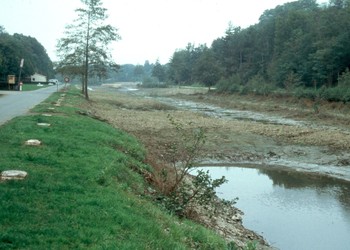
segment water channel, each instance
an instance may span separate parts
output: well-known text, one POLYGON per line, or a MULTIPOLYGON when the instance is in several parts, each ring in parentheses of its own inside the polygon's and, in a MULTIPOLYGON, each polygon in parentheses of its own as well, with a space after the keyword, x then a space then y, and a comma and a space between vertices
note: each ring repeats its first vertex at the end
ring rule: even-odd
POLYGON ((213 178, 219 178, 224 175, 229 181, 216 190, 220 198, 231 200, 237 197, 239 198, 235 206, 244 212, 243 221, 244 226, 262 235, 273 246, 285 250, 307 250, 311 249, 326 250, 334 249, 339 250, 350 249, 350 184, 346 182, 340 182, 330 178, 306 176, 301 173, 275 170, 235 167, 202 167, 206 170, 208 169, 213 178))

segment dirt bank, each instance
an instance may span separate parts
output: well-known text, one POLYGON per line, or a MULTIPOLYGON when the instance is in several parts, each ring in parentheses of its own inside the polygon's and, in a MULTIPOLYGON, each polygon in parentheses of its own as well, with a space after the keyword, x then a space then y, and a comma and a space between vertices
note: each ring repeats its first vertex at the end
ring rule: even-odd
MULTIPOLYGON (((203 89, 149 89, 140 91, 127 91, 123 92, 113 88, 103 87, 90 92, 91 101, 90 112, 106 120, 112 124, 136 136, 146 145, 149 154, 154 158, 160 158, 165 152, 163 146, 173 139, 174 132, 168 118, 168 113, 176 119, 185 123, 190 123, 193 128, 201 127, 206 130, 207 142, 205 146, 206 161, 218 164, 249 164, 267 167, 274 167, 291 171, 301 170, 313 174, 321 174, 350 181, 350 157, 349 153, 350 145, 350 125, 349 109, 347 105, 319 103, 315 111, 314 103, 279 98, 268 99, 245 96, 225 96, 207 95, 203 89), (272 115, 300 121, 297 125, 288 125, 259 122, 252 120, 228 119, 218 119, 217 117, 173 106, 163 101, 159 103, 159 98, 164 96, 173 98, 198 102, 228 109, 250 110, 263 113, 268 116, 272 115)), ((249 240, 262 240, 257 235, 242 227, 239 211, 227 213, 225 217, 217 218, 215 222, 205 218, 201 218, 205 225, 211 226, 228 239, 238 241, 240 245, 249 240)))

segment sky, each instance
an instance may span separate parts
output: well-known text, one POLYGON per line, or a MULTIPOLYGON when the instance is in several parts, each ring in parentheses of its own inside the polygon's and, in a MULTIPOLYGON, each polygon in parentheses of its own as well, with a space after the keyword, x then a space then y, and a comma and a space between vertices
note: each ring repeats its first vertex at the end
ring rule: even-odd
MULTIPOLYGON (((109 17, 106 22, 117 28, 122 40, 110 45, 113 57, 117 64, 144 64, 146 60, 154 64, 158 59, 161 64, 168 63, 174 52, 178 49, 184 49, 189 42, 195 45, 205 44, 210 47, 212 42, 216 39, 224 36, 229 24, 245 28, 258 22, 264 11, 291 1, 292 0, 102 0, 104 6, 107 10, 109 17)), ((0 23, 9 34, 19 33, 28 36, 34 37, 43 45, 52 61, 57 61, 56 48, 57 40, 64 37, 65 26, 72 23, 77 16, 74 10, 82 6, 80 0, 0 0, 0 23)))

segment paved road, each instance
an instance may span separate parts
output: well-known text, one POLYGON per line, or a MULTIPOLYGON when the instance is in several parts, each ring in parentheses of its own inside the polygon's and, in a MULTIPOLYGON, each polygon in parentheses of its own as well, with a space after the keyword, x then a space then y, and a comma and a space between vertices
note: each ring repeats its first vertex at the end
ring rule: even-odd
POLYGON ((17 116, 25 115, 35 106, 43 101, 56 91, 57 91, 57 86, 46 87, 35 91, 0 91, 0 126, 6 122, 17 116))

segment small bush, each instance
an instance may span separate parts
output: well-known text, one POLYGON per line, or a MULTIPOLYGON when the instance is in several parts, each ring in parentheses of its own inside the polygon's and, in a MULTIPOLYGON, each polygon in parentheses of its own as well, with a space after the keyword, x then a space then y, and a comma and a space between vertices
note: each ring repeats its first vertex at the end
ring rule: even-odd
POLYGON ((241 88, 241 80, 239 76, 239 75, 236 74, 227 79, 223 78, 217 83, 216 88, 218 93, 236 93, 240 92, 241 88))
POLYGON ((349 90, 345 87, 340 86, 336 86, 338 87, 328 88, 324 90, 320 93, 320 97, 325 100, 333 102, 346 102, 350 100, 350 94, 349 90))
POLYGON ((349 88, 350 84, 350 72, 348 68, 339 76, 338 81, 338 86, 344 87, 348 86, 349 88))
POLYGON ((190 177, 190 172, 196 168, 196 161, 201 154, 202 149, 205 142, 205 135, 202 128, 196 128, 194 129, 185 125, 192 125, 180 123, 170 116, 168 116, 170 122, 174 127, 176 131, 178 140, 174 140, 168 148, 167 161, 171 163, 172 171, 169 171, 167 167, 163 168, 161 175, 162 182, 168 185, 161 185, 168 188, 161 190, 162 194, 159 198, 164 206, 170 211, 181 217, 187 214, 192 205, 208 205, 213 203, 211 202, 215 197, 215 189, 227 181, 224 177, 217 179, 212 179, 207 171, 198 170, 197 175, 190 177))
POLYGON ((275 89, 275 87, 271 84, 270 84, 265 80, 263 76, 259 75, 256 75, 249 80, 247 84, 248 87, 247 91, 255 93, 257 95, 261 95, 266 96, 273 92, 275 89))
POLYGON ((167 88, 168 86, 168 84, 161 82, 156 78, 152 77, 145 77, 143 80, 142 85, 139 87, 148 88, 167 88))
POLYGON ((294 92, 294 96, 300 99, 301 98, 305 98, 309 99, 314 100, 318 97, 319 92, 316 90, 315 89, 299 87, 294 92))

